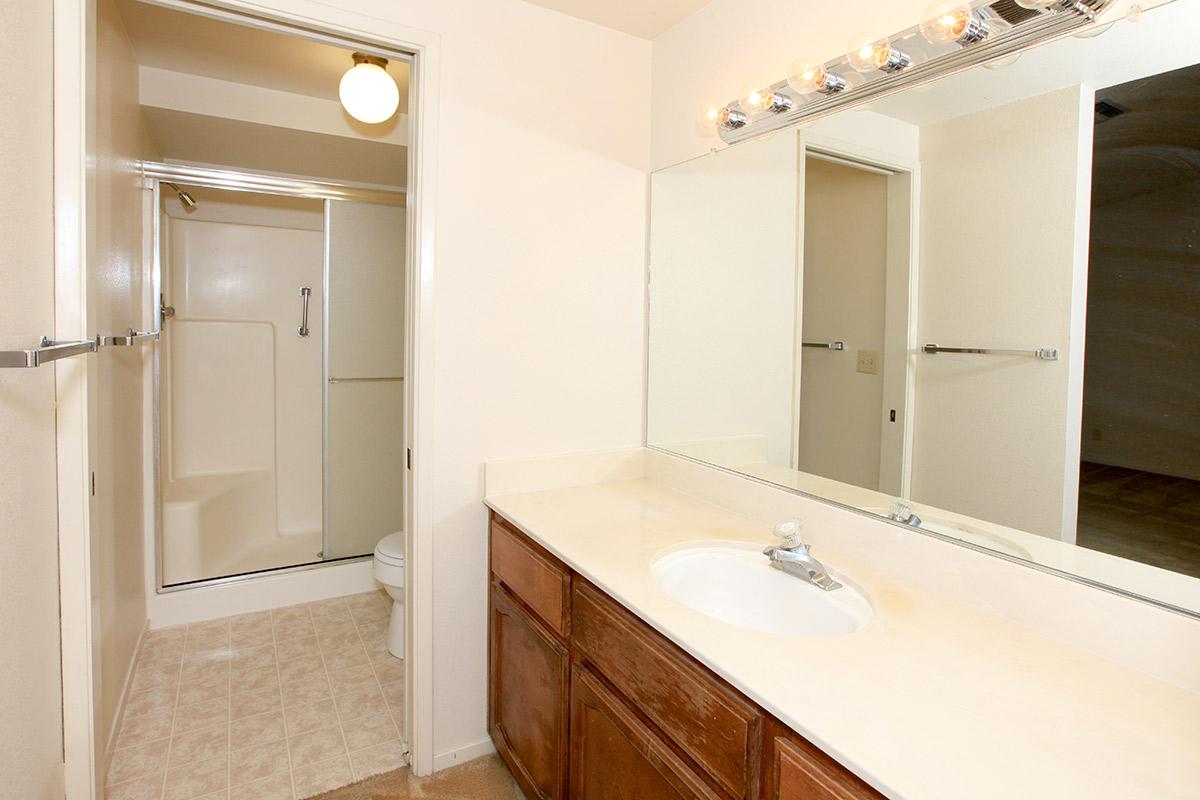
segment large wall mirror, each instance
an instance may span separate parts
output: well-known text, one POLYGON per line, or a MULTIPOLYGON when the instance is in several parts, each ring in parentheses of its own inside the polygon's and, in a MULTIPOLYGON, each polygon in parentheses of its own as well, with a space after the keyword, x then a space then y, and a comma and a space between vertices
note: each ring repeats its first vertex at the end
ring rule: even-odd
POLYGON ((1089 36, 1068 36, 1005 59, 658 171, 652 177, 647 444, 887 518, 934 535, 1035 564, 1200 615, 1200 359, 1200 9, 1200 0, 1178 0, 1089 36))

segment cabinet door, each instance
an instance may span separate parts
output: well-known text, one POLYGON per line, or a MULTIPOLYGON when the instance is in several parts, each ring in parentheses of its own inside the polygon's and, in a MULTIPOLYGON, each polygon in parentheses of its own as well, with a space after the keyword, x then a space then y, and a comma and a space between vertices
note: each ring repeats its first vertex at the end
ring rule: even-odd
POLYGON ((491 590, 489 644, 489 726, 492 739, 529 800, 560 800, 565 797, 568 723, 569 655, 567 648, 528 613, 499 585, 493 584, 491 590))
POLYGON ((798 744, 781 737, 775 737, 773 746, 775 792, 771 800, 874 800, 882 797, 862 783, 859 779, 833 763, 827 758, 818 757, 798 744))
POLYGON ((573 672, 571 694, 571 799, 577 800, 719 800, 719 796, 712 790, 668 747, 585 668, 576 665, 573 672))

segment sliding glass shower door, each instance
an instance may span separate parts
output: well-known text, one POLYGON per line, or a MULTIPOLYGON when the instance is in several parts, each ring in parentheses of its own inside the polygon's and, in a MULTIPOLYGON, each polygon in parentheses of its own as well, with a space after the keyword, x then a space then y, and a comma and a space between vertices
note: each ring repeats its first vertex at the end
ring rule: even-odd
POLYGON ((327 200, 325 208, 326 282, 325 292, 324 559, 333 559, 370 554, 381 537, 400 531, 403 523, 404 403, 405 207, 355 201, 327 200))

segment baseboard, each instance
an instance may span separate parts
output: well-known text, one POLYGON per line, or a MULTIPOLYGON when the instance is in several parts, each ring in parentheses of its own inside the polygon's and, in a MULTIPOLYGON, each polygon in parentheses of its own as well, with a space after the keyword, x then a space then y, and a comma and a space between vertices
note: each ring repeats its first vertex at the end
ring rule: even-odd
POLYGON ((129 663, 118 702, 105 747, 103 766, 103 776, 107 776, 116 742, 123 720, 127 700, 129 696, 136 668, 144 641, 148 626, 144 624, 140 632, 129 663))
POLYGON ((433 765, 434 773, 490 754, 495 752, 495 746, 490 738, 486 738, 462 747, 435 755, 433 765))
POLYGON ((148 602, 149 628, 154 629, 293 605, 370 591, 378 588, 373 576, 373 559, 364 560, 275 575, 270 575, 222 584, 156 593, 148 602))

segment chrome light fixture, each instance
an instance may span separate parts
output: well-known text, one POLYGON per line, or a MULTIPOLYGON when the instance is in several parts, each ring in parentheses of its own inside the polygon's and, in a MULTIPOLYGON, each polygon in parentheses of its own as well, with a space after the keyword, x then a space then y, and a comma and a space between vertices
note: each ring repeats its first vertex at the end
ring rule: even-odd
POLYGON ((973 9, 968 2, 937 2, 927 10, 920 25, 921 33, 930 43, 937 44, 955 43, 964 46, 984 41, 991 33, 991 26, 988 18, 984 12, 973 9))

